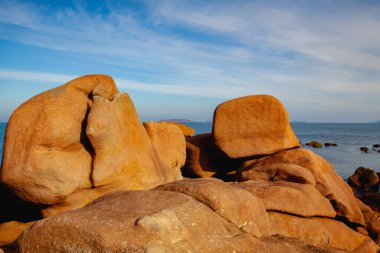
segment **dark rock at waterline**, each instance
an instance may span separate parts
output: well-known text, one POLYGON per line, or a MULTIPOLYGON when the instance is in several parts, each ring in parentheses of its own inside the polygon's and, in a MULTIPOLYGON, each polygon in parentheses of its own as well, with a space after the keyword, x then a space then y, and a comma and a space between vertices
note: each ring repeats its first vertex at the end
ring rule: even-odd
POLYGON ((369 149, 366 147, 360 147, 360 150, 365 153, 368 153, 369 149))
POLYGON ((322 144, 317 141, 314 140, 314 141, 309 142, 304 145, 311 146, 314 148, 322 148, 322 144))
POLYGON ((335 143, 324 143, 324 146, 329 147, 333 146, 337 146, 337 144, 335 143))
POLYGON ((372 170, 368 168, 362 167, 358 167, 355 171, 353 175, 348 178, 348 182, 351 186, 361 188, 368 188, 377 187, 378 189, 379 183, 379 178, 377 174, 372 170))
POLYGON ((373 148, 380 148, 380 144, 375 144, 374 143, 373 148))

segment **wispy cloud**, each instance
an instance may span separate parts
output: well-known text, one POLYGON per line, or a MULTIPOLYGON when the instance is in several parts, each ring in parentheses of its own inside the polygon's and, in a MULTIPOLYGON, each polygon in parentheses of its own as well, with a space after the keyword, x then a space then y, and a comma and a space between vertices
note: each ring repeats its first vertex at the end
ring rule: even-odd
MULTIPOLYGON (((119 86, 126 90, 132 89, 185 95, 227 98, 256 93, 270 93, 278 97, 291 107, 301 104, 306 107, 325 106, 343 110, 349 104, 360 104, 360 110, 380 113, 380 109, 374 109, 380 90, 380 35, 377 31, 380 26, 380 4, 362 4, 352 1, 321 1, 314 3, 307 1, 281 1, 274 3, 259 1, 208 2, 200 1, 151 1, 145 3, 146 12, 144 16, 138 15, 129 7, 106 5, 107 11, 90 12, 80 1, 73 7, 58 9, 26 2, 5 0, 0 3, 0 38, 40 47, 58 50, 73 54, 86 54, 98 57, 100 61, 107 60, 127 69, 135 69, 145 74, 134 80, 130 79, 127 72, 116 77, 119 86)), ((0 78, 7 79, 46 81, 63 83, 72 77, 72 73, 63 74, 14 70, 0 70, 0 78)))

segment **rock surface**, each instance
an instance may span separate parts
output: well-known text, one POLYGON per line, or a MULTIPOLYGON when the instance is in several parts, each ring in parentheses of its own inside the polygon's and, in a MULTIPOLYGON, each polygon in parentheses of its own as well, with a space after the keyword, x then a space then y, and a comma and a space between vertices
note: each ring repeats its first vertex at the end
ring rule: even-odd
POLYGON ((303 149, 293 149, 279 152, 270 156, 246 162, 246 166, 251 165, 254 167, 259 167, 266 166, 277 163, 287 163, 299 165, 310 171, 313 175, 316 181, 316 187, 323 196, 330 200, 338 216, 342 216, 350 222, 361 225, 365 225, 363 216, 356 202, 355 198, 351 189, 335 171, 332 165, 321 157, 309 150, 303 149))
POLYGON ((299 146, 299 142, 290 125, 288 115, 282 104, 274 97, 267 95, 257 95, 238 98, 222 103, 215 109, 213 125, 213 136, 216 146, 230 158, 238 158, 271 154, 286 149, 294 148, 299 146))
POLYGON ((183 178, 181 173, 181 169, 184 165, 186 160, 186 144, 184 136, 180 128, 176 125, 163 122, 145 122, 144 126, 153 145, 157 153, 159 160, 171 170, 174 180, 180 180, 183 178))
POLYGON ((283 213, 287 213, 307 217, 318 216, 335 218, 336 213, 328 200, 321 195, 312 185, 307 184, 303 184, 281 181, 270 182, 266 181, 247 181, 235 185, 248 191, 262 200, 267 211, 275 211, 283 213))
POLYGON ((353 186, 355 187, 364 188, 368 188, 373 187, 377 185, 379 185, 379 178, 376 173, 372 170, 367 168, 362 167, 358 167, 355 171, 353 175, 348 178, 348 183, 353 186))
MULTIPOLYGON (((350 251, 360 251, 360 247, 365 246, 361 244, 368 240, 365 236, 352 230, 343 223, 338 221, 326 218, 319 218, 315 217, 311 218, 305 218, 284 214, 273 212, 269 212, 272 233, 289 237, 293 237, 310 244, 318 246, 327 246, 350 251)), ((374 244, 373 247, 374 251, 367 251, 370 252, 376 253, 376 247, 374 244)))
POLYGON ((4 223, 0 224, 0 246, 4 246, 13 243, 20 236, 22 232, 35 223, 33 222, 25 223, 14 221, 4 223))
POLYGON ((59 202, 66 196, 79 189, 91 187, 90 174, 91 170, 92 154, 91 147, 85 137, 86 118, 92 103, 91 96, 99 96, 111 100, 118 91, 111 77, 100 75, 91 75, 75 79, 62 86, 42 93, 26 101, 14 111, 10 118, 7 126, 4 144, 4 151, 1 174, 1 181, 10 186, 21 198, 31 201, 46 204, 51 204, 59 202))
POLYGON ((358 199, 357 200, 358 204, 363 214, 366 224, 368 231, 375 242, 380 246, 380 213, 373 211, 373 210, 358 199))
POLYGON ((295 164, 283 163, 275 163, 270 165, 258 167, 253 164, 242 168, 235 173, 237 181, 257 180, 260 181, 286 181, 298 183, 309 184, 315 187, 316 183, 313 174, 306 169, 302 167, 295 164))
POLYGON ((256 237, 267 236, 270 234, 268 217, 263 204, 258 198, 246 191, 217 179, 194 179, 192 180, 186 180, 175 182, 160 186, 155 189, 159 190, 179 192, 190 196, 209 207, 216 213, 242 230, 256 237))
POLYGON ((85 208, 42 220, 38 222, 20 238, 20 252, 70 252, 74 251, 91 252, 185 252, 189 249, 194 252, 231 252, 235 249, 239 249, 243 252, 249 252, 254 246, 255 240, 246 233, 242 233, 239 229, 216 214, 209 208, 190 197, 180 193, 154 190, 156 191, 136 191, 113 193, 104 196, 85 208))

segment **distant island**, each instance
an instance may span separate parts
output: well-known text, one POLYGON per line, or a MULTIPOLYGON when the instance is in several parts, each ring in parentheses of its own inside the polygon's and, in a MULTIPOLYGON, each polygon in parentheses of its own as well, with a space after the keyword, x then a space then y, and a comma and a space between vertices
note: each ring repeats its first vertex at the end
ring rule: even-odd
POLYGON ((162 122, 167 121, 172 122, 185 123, 194 122, 188 119, 163 119, 159 121, 162 122))

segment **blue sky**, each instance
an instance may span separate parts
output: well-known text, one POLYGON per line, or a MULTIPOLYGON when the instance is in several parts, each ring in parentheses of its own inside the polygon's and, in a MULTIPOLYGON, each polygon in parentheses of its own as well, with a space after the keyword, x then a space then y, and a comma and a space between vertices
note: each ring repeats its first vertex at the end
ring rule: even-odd
POLYGON ((164 118, 187 118, 200 121, 211 119, 214 109, 219 103, 235 97, 253 94, 271 94, 280 99, 288 110, 292 120, 303 120, 317 122, 364 122, 380 120, 380 1, 352 1, 348 0, 294 1, 158 1, 66 1, 46 0, 36 1, 2 0, 0 4, 0 121, 6 121, 14 109, 25 100, 43 91, 64 83, 75 77, 92 73, 101 73, 113 76, 120 90, 129 93, 134 101, 142 120, 158 120, 164 118))

